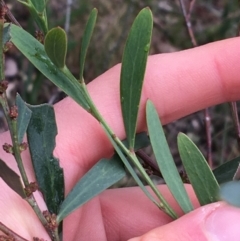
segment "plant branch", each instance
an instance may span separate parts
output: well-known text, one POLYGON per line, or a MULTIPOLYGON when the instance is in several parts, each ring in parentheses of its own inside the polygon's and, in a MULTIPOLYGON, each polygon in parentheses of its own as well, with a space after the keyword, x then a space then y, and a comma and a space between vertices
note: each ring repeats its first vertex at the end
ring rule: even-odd
POLYGON ((65 24, 64 28, 67 35, 69 31, 70 22, 71 12, 73 1, 74 0, 67 0, 66 9, 66 13, 65 24))
POLYGON ((9 237, 12 237, 14 241, 29 241, 25 239, 10 229, 2 223, 0 221, 0 231, 1 231, 6 235, 9 237))
MULTIPOLYGON (((0 96, 0 104, 2 105, 5 116, 8 124, 11 137, 12 141, 12 151, 16 161, 25 187, 29 186, 29 181, 24 167, 22 159, 17 136, 18 131, 17 130, 17 112, 15 113, 9 106, 7 100, 6 93, 2 93, 0 96)), ((33 195, 32 194, 24 199, 26 199, 26 200, 33 209, 35 213, 38 217, 42 224, 46 229, 50 236, 52 237, 52 233, 46 228, 48 224, 47 221, 43 215, 41 210, 36 201, 33 195)))
MULTIPOLYGON (((234 128, 237 135, 237 141, 239 149, 240 149, 240 129, 239 120, 237 106, 237 102, 231 102, 230 104, 231 108, 231 112, 234 125, 234 128)), ((237 30, 236 36, 240 36, 240 23, 237 30)), ((240 0, 239 3, 240 5, 240 0)))
MULTIPOLYGON (((121 150, 132 162, 144 178, 147 183, 151 188, 160 201, 160 203, 153 202, 160 208, 171 217, 175 219, 177 218, 177 214, 174 211, 168 204, 166 200, 163 197, 149 176, 145 171, 143 167, 137 158, 134 152, 131 152, 114 133, 105 121, 104 119, 99 112, 92 100, 87 89, 85 82, 83 80, 79 81, 78 81, 82 89, 82 93, 84 98, 90 107, 89 112, 95 119, 101 123, 104 129, 107 134, 115 143, 121 150)), ((67 68, 64 68, 60 70, 71 80, 72 79, 76 80, 75 78, 67 68)))
MULTIPOLYGON (((179 0, 179 1, 182 11, 184 17, 188 32, 190 38, 192 43, 193 47, 197 47, 198 46, 192 26, 191 19, 191 15, 196 1, 194 0, 192 0, 190 1, 188 10, 186 10, 186 8, 185 4, 183 0, 179 0)), ((207 157, 208 163, 211 168, 213 168, 212 153, 212 145, 211 128, 211 118, 209 112, 209 108, 206 108, 204 111, 204 116, 205 128, 207 143, 207 157)))
POLYGON ((191 15, 195 2, 195 0, 191 0, 189 6, 189 10, 187 11, 184 3, 183 0, 179 0, 183 15, 184 15, 185 21, 187 27, 188 33, 192 43, 193 47, 197 47, 198 45, 193 31, 192 24, 190 18, 191 20, 191 15))
POLYGON ((7 10, 6 13, 7 16, 10 21, 16 25, 20 27, 21 27, 21 26, 14 16, 13 15, 6 4, 5 4, 4 0, 0 0, 0 4, 1 8, 5 8, 7 10))
POLYGON ((237 103, 235 102, 230 102, 231 110, 232 117, 234 125, 234 128, 237 135, 237 141, 239 149, 240 149, 240 129, 239 120, 237 108, 237 103))
POLYGON ((107 133, 114 141, 124 154, 128 156, 128 157, 132 162, 144 178, 147 183, 151 188, 160 201, 161 202, 157 204, 160 209, 162 210, 171 217, 175 219, 178 217, 177 215, 164 198, 159 191, 149 176, 145 171, 143 167, 137 158, 134 152, 131 152, 114 133, 105 121, 97 109, 93 102, 91 98, 84 82, 80 82, 81 86, 82 86, 85 97, 90 107, 90 112, 102 125, 107 133))
POLYGON ((142 150, 138 150, 137 152, 136 150, 136 155, 143 160, 143 162, 150 166, 154 171, 154 174, 159 175, 157 176, 162 177, 162 175, 156 162, 151 158, 142 150))

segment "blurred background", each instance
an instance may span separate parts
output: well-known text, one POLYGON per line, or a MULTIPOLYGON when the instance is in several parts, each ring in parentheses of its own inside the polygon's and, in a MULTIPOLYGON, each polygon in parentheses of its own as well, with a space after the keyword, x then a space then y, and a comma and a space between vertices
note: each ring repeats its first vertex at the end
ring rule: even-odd
MULTIPOLYGON (((149 6, 153 12, 154 20, 154 26, 151 50, 150 54, 173 52, 191 48, 192 44, 186 28, 184 17, 178 0, 92 0, 49 0, 47 5, 49 22, 49 27, 62 26, 68 34, 68 44, 67 65, 74 75, 78 76, 80 43, 85 24, 92 8, 96 7, 99 13, 96 26, 87 56, 84 79, 88 82, 121 61, 121 57, 128 32, 135 17, 143 7, 149 6)), ((240 8, 237 0, 229 1, 223 0, 196 1, 192 10, 191 19, 192 27, 199 46, 211 42, 236 36, 239 24, 240 8)), ((16 49, 12 48, 6 55, 6 76, 10 83, 12 97, 18 91, 26 102, 32 104, 49 103, 53 104, 65 96, 49 81, 42 76, 16 49)), ((212 146, 213 166, 216 166, 239 155, 239 151, 231 118, 229 104, 218 105, 209 109, 212 122, 210 130, 213 140, 212 146)), ((197 145, 206 157, 206 139, 203 112, 199 112, 165 126, 166 135, 176 162, 180 164, 176 143, 176 136, 180 131, 186 133, 197 145)), ((5 1, 15 17, 24 28, 34 35, 36 28, 26 7, 15 0, 5 1)), ((6 130, 6 125, 2 117, 1 131, 6 130)), ((183 0, 187 9, 191 1, 183 0)), ((147 148, 146 152, 151 156, 151 149, 147 148)))

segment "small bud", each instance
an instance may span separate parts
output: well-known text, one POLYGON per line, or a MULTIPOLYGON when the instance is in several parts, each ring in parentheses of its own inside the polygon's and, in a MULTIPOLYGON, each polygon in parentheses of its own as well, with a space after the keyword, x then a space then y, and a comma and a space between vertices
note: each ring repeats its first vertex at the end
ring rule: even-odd
POLYGON ((28 147, 28 144, 25 142, 24 142, 20 144, 19 147, 20 152, 21 152, 25 151, 28 147))
POLYGON ((53 231, 58 227, 57 218, 56 214, 51 214, 49 211, 45 210, 47 211, 43 211, 43 215, 47 221, 48 223, 46 228, 50 230, 51 231, 53 231))
POLYGON ((44 35, 42 31, 37 30, 36 32, 35 30, 35 36, 38 41, 43 44, 44 42, 44 35))
POLYGON ((48 210, 44 210, 46 211, 43 211, 43 215, 47 221, 48 223, 51 219, 51 214, 48 210))
POLYGON ((0 235, 0 241, 15 241, 15 238, 14 237, 10 235, 6 236, 4 235, 0 235))
POLYGON ((2 6, 1 5, 0 12, 0 19, 3 19, 5 22, 5 16, 8 11, 8 9, 6 5, 2 6))
POLYGON ((6 142, 3 146, 3 150, 7 153, 13 154, 13 146, 7 143, 6 142))
POLYGON ((7 90, 8 86, 8 81, 4 80, 0 82, 0 94, 2 94, 7 90))
POLYGON ((18 115, 18 111, 17 106, 12 106, 10 109, 9 116, 10 118, 15 120, 16 119, 18 115))
POLYGON ((42 238, 34 237, 33 237, 33 241, 47 241, 43 239, 42 238))
POLYGON ((24 188, 26 196, 28 197, 32 195, 32 193, 38 190, 38 188, 39 188, 37 183, 35 182, 31 182, 29 185, 24 188))
POLYGON ((10 49, 11 49, 13 45, 12 42, 8 41, 8 43, 7 41, 3 48, 3 52, 5 53, 10 49))
POLYGON ((181 178, 184 184, 185 183, 190 183, 190 181, 185 170, 181 170, 179 173, 181 178))

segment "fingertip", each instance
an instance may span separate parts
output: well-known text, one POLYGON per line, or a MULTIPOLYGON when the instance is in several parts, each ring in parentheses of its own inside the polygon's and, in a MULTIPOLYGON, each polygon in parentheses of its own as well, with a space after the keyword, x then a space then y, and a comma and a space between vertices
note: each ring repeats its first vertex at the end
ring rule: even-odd
POLYGON ((219 203, 215 203, 201 207, 184 216, 177 220, 158 228, 154 229, 140 237, 134 238, 128 241, 159 241, 166 240, 177 241, 181 240, 188 241, 196 240, 201 241, 229 241, 227 240, 235 241, 239 241, 240 231, 239 227, 240 209, 238 208, 232 207, 222 202, 217 202, 219 203))
POLYGON ((235 241, 239 241, 240 233, 239 225, 240 213, 240 209, 226 204, 222 204, 221 206, 217 208, 206 217, 204 228, 205 228, 205 233, 208 238, 208 240, 215 241, 229 241, 227 240, 235 241))

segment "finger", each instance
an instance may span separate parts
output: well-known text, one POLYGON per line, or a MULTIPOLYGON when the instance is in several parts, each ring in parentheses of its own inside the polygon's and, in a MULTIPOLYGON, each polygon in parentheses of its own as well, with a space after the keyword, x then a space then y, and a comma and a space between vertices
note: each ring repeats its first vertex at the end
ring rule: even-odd
MULTIPOLYGON (((83 208, 77 210, 65 220, 66 222, 64 232, 68 240, 99 240, 124 241, 130 238, 142 235, 150 230, 168 223, 172 221, 172 219, 150 202, 140 188, 136 187, 130 187, 132 188, 111 189, 106 191, 83 206, 83 208)), ((173 208, 179 215, 183 214, 175 200, 165 185, 161 185, 159 188, 162 194, 173 208)), ((186 185, 187 190, 195 208, 200 206, 190 185, 186 185)))
POLYGON ((164 241, 162 240, 181 241, 181 240, 188 241, 196 240, 201 241, 229 241, 227 240, 235 241, 239 240, 240 231, 238 223, 240 216, 240 209, 229 206, 223 203, 215 203, 200 208, 192 212, 173 222, 158 228, 154 229, 140 237, 131 239, 128 241, 164 241))
MULTIPOLYGON (((46 231, 31 207, 30 206, 25 199, 21 198, 17 193, 10 189, 4 181, 0 179, 0 186, 1 190, 0 201, 0 221, 7 227, 11 230, 15 232, 22 237, 28 240, 32 240, 34 236, 35 237, 42 238, 42 240, 49 240, 49 237, 46 231)), ((46 206, 43 201, 39 194, 35 195, 38 201, 38 204, 42 210, 46 210, 46 206)), ((1 236, 1 231, 0 234, 1 236)))
MULTIPOLYGON (((186 115, 209 106, 223 102, 238 99, 240 95, 239 91, 240 83, 239 69, 240 55, 238 52, 240 41, 239 37, 213 43, 200 47, 176 53, 156 55, 149 58, 147 68, 140 109, 138 131, 145 130, 145 103, 148 98, 153 101, 161 117, 163 123, 167 123, 186 115)), ((55 153, 60 159, 65 171, 66 177, 66 187, 67 191, 71 188, 76 181, 81 176, 97 161, 104 156, 109 156, 113 149, 98 122, 69 98, 67 98, 55 106, 59 132, 57 139, 57 146, 55 153)), ((102 75, 88 85, 90 93, 96 105, 106 120, 117 135, 121 138, 125 138, 125 133, 122 120, 121 113, 119 93, 120 64, 113 68, 102 75)))

